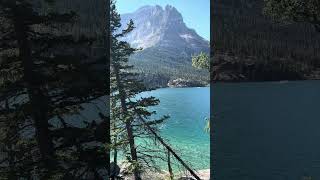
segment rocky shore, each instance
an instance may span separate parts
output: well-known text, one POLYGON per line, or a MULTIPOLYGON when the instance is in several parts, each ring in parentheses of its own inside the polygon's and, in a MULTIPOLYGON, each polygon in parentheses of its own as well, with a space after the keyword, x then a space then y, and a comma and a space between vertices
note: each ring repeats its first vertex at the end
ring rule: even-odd
MULTIPOLYGON (((145 180, 169 180, 170 178, 170 176, 168 172, 166 171, 158 172, 154 172, 148 171, 150 172, 144 172, 142 175, 142 179, 145 180)), ((199 176, 201 180, 209 180, 210 178, 210 169, 203 169, 205 170, 200 170, 196 171, 198 176, 199 176)), ((174 179, 181 180, 193 180, 192 176, 182 173, 181 174, 175 175, 174 179)), ((128 175, 123 178, 126 180, 132 180, 134 179, 132 175, 128 175)))
POLYGON ((170 80, 167 85, 168 87, 175 88, 192 87, 203 87, 207 85, 204 82, 198 81, 187 80, 182 78, 177 78, 179 79, 170 80))
MULTIPOLYGON (((170 175, 169 172, 164 170, 160 171, 153 171, 147 170, 142 173, 142 179, 145 180, 168 180, 170 179, 170 175)), ((125 180, 134 180, 134 178, 132 174, 130 173, 126 173, 128 172, 129 164, 127 163, 122 162, 120 166, 116 166, 115 168, 113 163, 111 163, 111 169, 114 169, 116 173, 120 177, 124 179, 125 180)), ((192 178, 188 172, 181 172, 177 173, 174 173, 174 179, 181 180, 192 180, 195 178, 192 178)), ((201 170, 197 170, 195 171, 198 176, 203 180, 209 180, 210 178, 210 169, 205 169, 201 170)))
POLYGON ((298 62, 293 62, 289 63, 283 59, 276 59, 268 61, 267 63, 252 57, 246 59, 242 59, 234 56, 220 55, 216 55, 214 62, 211 69, 211 81, 216 82, 239 82, 262 81, 270 81, 293 80, 299 80, 320 79, 320 69, 318 68, 311 67, 305 64, 298 62))

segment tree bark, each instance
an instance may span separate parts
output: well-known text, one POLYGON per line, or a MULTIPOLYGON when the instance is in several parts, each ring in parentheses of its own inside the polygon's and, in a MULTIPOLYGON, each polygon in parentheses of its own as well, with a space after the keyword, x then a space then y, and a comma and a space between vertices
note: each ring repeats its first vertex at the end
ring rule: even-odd
MULTIPOLYGON (((114 165, 116 168, 117 164, 117 149, 115 145, 114 152, 114 154, 113 159, 114 165)), ((115 137, 114 140, 114 144, 116 145, 117 141, 117 137, 115 137)), ((115 176, 112 176, 111 179, 114 180, 115 180, 115 176)), ((115 126, 114 124, 114 128, 115 130, 115 126)), ((115 172, 115 167, 114 170, 115 172)))
POLYGON ((174 179, 174 175, 172 171, 171 162, 170 156, 170 152, 168 149, 168 168, 170 176, 170 179, 173 180, 174 179))
POLYGON ((28 92, 31 109, 31 115, 35 123, 36 137, 42 160, 47 170, 51 168, 51 162, 53 155, 53 146, 50 135, 48 123, 48 114, 47 116, 48 105, 46 100, 47 98, 42 91, 39 83, 37 83, 37 77, 34 72, 34 65, 30 46, 31 44, 28 38, 28 34, 27 33, 29 29, 27 25, 24 24, 23 17, 23 12, 22 7, 17 7, 14 16, 14 27, 16 34, 18 42, 19 50, 19 58, 21 59, 24 73, 24 79, 27 85, 26 86, 28 92))
MULTIPOLYGON (((124 89, 123 88, 120 80, 119 69, 117 64, 114 64, 114 70, 116 78, 116 81, 119 92, 121 108, 121 112, 122 116, 125 116, 127 113, 126 98, 126 94, 124 89)), ((127 132, 130 149, 130 152, 132 160, 133 161, 137 163, 138 161, 137 154, 135 146, 134 137, 132 128, 131 123, 132 118, 128 118, 125 122, 126 130, 127 132)), ((135 180, 141 180, 141 178, 139 170, 136 168, 134 168, 134 176, 135 180)))

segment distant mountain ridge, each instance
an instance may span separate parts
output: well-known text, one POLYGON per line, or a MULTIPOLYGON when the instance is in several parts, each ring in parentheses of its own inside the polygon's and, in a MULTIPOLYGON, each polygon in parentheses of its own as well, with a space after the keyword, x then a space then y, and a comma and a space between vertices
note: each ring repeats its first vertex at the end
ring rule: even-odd
POLYGON ((120 39, 129 42, 134 48, 143 48, 143 50, 137 53, 130 58, 130 62, 136 66, 137 70, 144 74, 144 79, 148 78, 152 86, 167 86, 168 81, 179 78, 204 81, 208 80, 209 73, 196 69, 191 66, 191 59, 192 55, 197 54, 201 52, 205 52, 209 53, 209 42, 197 34, 196 31, 186 26, 183 20, 181 13, 173 6, 167 5, 163 8, 158 5, 154 6, 144 6, 132 13, 124 14, 121 15, 121 23, 124 27, 132 19, 136 28, 125 37, 120 39), (155 71, 150 71, 151 67, 155 71))

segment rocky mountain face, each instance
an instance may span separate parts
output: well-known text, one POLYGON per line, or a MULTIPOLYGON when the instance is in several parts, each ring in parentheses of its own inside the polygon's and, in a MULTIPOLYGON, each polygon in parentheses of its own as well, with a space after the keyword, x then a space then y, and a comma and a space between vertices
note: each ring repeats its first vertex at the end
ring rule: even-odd
POLYGON ((182 16, 175 7, 168 5, 163 9, 161 6, 155 5, 157 6, 146 6, 142 7, 133 13, 121 15, 123 25, 126 25, 131 18, 135 24, 135 30, 122 40, 129 42, 133 47, 140 47, 145 49, 156 46, 163 48, 168 48, 179 50, 178 54, 179 53, 185 53, 189 55, 200 51, 209 51, 209 42, 204 39, 197 34, 195 30, 188 28, 184 22, 182 16))
POLYGON ((136 28, 129 34, 120 40, 128 41, 134 48, 143 48, 143 50, 138 52, 131 57, 130 61, 143 75, 144 80, 149 78, 148 83, 158 87, 167 86, 167 81, 179 78, 190 80, 196 79, 197 80, 206 81, 209 76, 208 72, 195 69, 191 65, 191 59, 192 55, 202 52, 209 52, 209 42, 197 34, 196 31, 186 26, 181 15, 175 7, 168 5, 163 8, 157 5, 155 6, 144 6, 132 13, 121 15, 121 22, 124 28, 128 22, 132 19, 136 28))

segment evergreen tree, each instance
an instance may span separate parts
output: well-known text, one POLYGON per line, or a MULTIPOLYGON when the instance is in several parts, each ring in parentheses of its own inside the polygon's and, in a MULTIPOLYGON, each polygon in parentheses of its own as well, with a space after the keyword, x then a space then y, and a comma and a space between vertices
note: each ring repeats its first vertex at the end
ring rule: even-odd
POLYGON ((299 18, 295 20, 293 19, 294 12, 311 11, 316 14, 319 10, 313 11, 318 8, 317 1, 287 0, 266 0, 262 1, 250 0, 237 1, 231 0, 216 0, 212 14, 214 25, 212 37, 214 37, 214 60, 212 65, 212 69, 218 69, 222 76, 217 75, 215 80, 228 81, 268 81, 289 80, 318 79, 319 59, 320 51, 318 51, 320 42, 318 37, 319 33, 314 28, 312 24, 305 19, 299 18))
MULTIPOLYGON (((210 71, 210 57, 205 53, 201 52, 200 54, 196 55, 195 54, 192 58, 192 66, 196 68, 202 69, 206 69, 206 70, 210 71)), ((206 118, 207 123, 204 129, 207 133, 210 133, 210 118, 206 118)))
POLYGON ((206 53, 202 52, 200 54, 192 56, 192 66, 200 69, 205 69, 209 70, 210 68, 210 64, 209 57, 206 53))
POLYGON ((101 71, 100 65, 105 63, 105 58, 99 57, 92 58, 89 52, 96 39, 83 36, 74 36, 70 33, 66 33, 67 28, 72 26, 77 17, 75 12, 59 12, 55 7, 54 1, 1 0, 0 5, 1 22, 0 65, 0 113, 1 132, 0 136, 2 157, 0 173, 2 178, 15 179, 23 177, 29 179, 37 178, 44 179, 103 179, 103 174, 106 170, 107 159, 104 146, 107 137, 108 119, 104 113, 100 113, 100 117, 94 117, 84 120, 78 116, 71 116, 82 112, 84 103, 89 103, 105 94, 106 84, 103 74, 105 70, 101 71))
POLYGON ((288 23, 293 22, 304 22, 312 24, 319 33, 320 31, 320 1, 318 0, 309 0, 305 1, 299 0, 265 0, 266 5, 265 6, 265 10, 264 8, 265 13, 272 17, 275 21, 288 23))
MULTIPOLYGON (((150 97, 137 99, 137 95, 142 92, 147 90, 141 81, 136 80, 137 74, 132 71, 132 66, 128 65, 128 59, 137 49, 133 48, 126 42, 119 40, 119 39, 132 31, 134 27, 133 20, 130 21, 125 29, 121 30, 120 15, 116 12, 115 2, 111 0, 110 19, 110 31, 112 35, 111 40, 111 62, 110 67, 111 71, 110 74, 111 104, 111 122, 114 126, 112 134, 114 139, 115 145, 124 147, 123 151, 128 147, 130 156, 128 159, 131 165, 134 176, 136 180, 141 179, 141 171, 143 166, 148 164, 145 158, 146 154, 143 155, 141 149, 137 149, 136 140, 137 137, 147 138, 151 137, 144 127, 144 124, 137 118, 140 117, 147 119, 148 124, 154 127, 168 117, 161 118, 157 120, 152 120, 148 118, 156 112, 148 112, 147 107, 158 105, 159 100, 153 97, 150 97), (125 132, 125 135, 121 134, 120 132, 125 132)), ((116 155, 116 149, 114 146, 116 155)), ((148 157, 152 157, 152 155, 148 157)))

